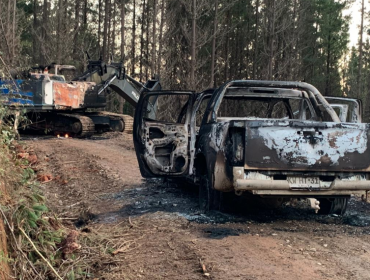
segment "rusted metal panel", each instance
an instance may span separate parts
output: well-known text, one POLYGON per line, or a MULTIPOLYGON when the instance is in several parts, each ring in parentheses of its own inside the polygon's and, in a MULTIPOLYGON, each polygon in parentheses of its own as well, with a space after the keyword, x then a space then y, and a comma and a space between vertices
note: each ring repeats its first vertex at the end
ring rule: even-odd
POLYGON ((246 121, 246 132, 245 169, 279 170, 323 171, 350 172, 368 171, 370 168, 368 159, 370 158, 370 150, 368 138, 368 126, 365 124, 341 124, 309 122, 279 121, 274 120, 257 123, 246 121))
POLYGON ((146 161, 149 168, 154 174, 163 175, 173 174, 171 175, 182 174, 187 169, 189 160, 188 153, 188 135, 187 126, 180 124, 175 124, 147 123, 144 129, 143 142, 145 142, 145 152, 143 156, 146 161), (160 136, 151 136, 156 134, 160 134, 160 136))
POLYGON ((94 85, 94 83, 79 82, 67 83, 53 81, 53 86, 54 106, 64 106, 68 108, 73 109, 81 108, 84 104, 84 99, 86 91, 94 85))

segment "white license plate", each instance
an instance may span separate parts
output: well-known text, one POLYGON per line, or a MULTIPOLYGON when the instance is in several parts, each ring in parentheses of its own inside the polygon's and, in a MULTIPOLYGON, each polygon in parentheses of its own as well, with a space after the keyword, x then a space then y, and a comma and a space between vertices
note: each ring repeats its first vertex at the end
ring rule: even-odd
POLYGON ((317 177, 287 177, 287 180, 289 184, 291 189, 319 189, 320 187, 320 179, 317 177))

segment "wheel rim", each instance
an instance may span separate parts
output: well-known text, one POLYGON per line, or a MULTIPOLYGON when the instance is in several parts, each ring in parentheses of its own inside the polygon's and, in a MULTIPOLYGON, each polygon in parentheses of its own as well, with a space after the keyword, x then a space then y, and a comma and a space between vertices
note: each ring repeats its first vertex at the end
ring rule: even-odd
POLYGON ((123 132, 125 128, 125 124, 123 120, 119 120, 115 126, 113 128, 114 131, 119 132, 123 132))
POLYGON ((82 130, 82 124, 79 122, 75 122, 74 124, 73 122, 72 128, 72 132, 75 134, 79 134, 82 130))

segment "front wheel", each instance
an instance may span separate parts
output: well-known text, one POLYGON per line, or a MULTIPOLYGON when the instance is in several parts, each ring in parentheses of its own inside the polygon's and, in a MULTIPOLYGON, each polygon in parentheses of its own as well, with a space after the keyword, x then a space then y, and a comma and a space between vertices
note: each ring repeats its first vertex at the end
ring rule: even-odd
POLYGON ((348 197, 341 197, 337 198, 317 198, 317 199, 320 203, 319 205, 320 209, 317 213, 324 215, 328 215, 332 214, 343 215, 346 211, 349 199, 348 197))

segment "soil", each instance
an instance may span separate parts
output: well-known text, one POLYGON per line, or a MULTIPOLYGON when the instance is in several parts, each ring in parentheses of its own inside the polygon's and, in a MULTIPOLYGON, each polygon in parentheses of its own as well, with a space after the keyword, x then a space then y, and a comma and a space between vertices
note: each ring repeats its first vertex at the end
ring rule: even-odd
POLYGON ((232 207, 232 212, 216 212, 205 215, 200 213, 198 205, 198 189, 184 183, 180 185, 160 179, 144 180, 140 174, 131 135, 112 133, 87 139, 70 139, 47 137, 24 137, 25 143, 34 149, 39 159, 37 173, 47 175, 52 179, 41 184, 49 205, 70 228, 85 232, 104 232, 105 238, 126 237, 134 244, 115 265, 97 265, 92 278, 103 279, 298 279, 370 279, 370 205, 359 198, 351 198, 346 216, 320 216, 300 202, 288 204, 278 209, 258 207, 248 198, 240 198, 239 207, 232 207))

